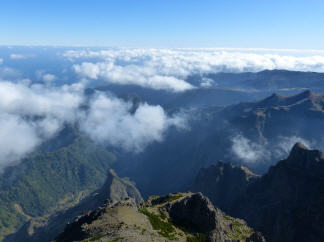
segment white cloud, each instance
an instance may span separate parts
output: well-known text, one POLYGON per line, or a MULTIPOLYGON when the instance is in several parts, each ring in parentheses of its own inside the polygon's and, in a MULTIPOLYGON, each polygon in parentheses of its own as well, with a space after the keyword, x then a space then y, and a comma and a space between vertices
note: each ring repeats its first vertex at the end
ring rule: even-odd
POLYGON ((201 82, 200 85, 202 87, 210 87, 214 85, 217 85, 213 80, 209 78, 203 77, 201 82))
POLYGON ((297 136, 290 136, 288 137, 280 136, 276 139, 279 141, 275 142, 278 144, 275 146, 274 153, 275 157, 282 159, 288 156, 293 146, 298 142, 299 142, 303 143, 306 147, 311 148, 312 148, 313 144, 308 140, 304 138, 297 136))
POLYGON ((160 106, 153 106, 146 104, 141 104, 133 114, 131 112, 132 104, 113 97, 108 97, 102 94, 91 100, 89 113, 85 116, 81 123, 81 128, 97 142, 105 142, 117 147, 121 147, 127 151, 136 152, 140 152, 149 144, 154 141, 162 141, 164 132, 171 126, 181 128, 185 128, 185 119, 180 116, 169 117, 160 106))
POLYGON ((0 64, 4 63, 3 62, 3 59, 1 57, 0 59, 0 64))
POLYGON ((84 96, 84 87, 82 83, 77 83, 55 87, 50 85, 34 84, 30 84, 27 79, 21 82, 15 83, 4 81, 0 81, 0 138, 0 170, 9 165, 16 164, 22 158, 32 151, 43 142, 51 138, 55 135, 63 128, 66 123, 73 124, 77 123, 83 132, 87 134, 96 142, 104 142, 113 146, 120 147, 128 151, 139 152, 152 142, 156 142, 161 141, 166 130, 171 126, 180 127, 185 127, 185 118, 178 116, 169 117, 160 106, 152 106, 147 104, 143 104, 139 106, 135 113, 131 112, 132 104, 112 96, 107 96, 103 94, 98 94, 88 100, 89 97, 84 96), (89 101, 89 109, 85 111, 79 107, 89 101))
POLYGON ((120 66, 113 63, 106 62, 92 63, 88 62, 84 62, 79 65, 77 64, 73 66, 76 73, 80 74, 82 77, 96 79, 101 78, 105 79, 108 83, 123 84, 129 84, 138 85, 144 87, 161 90, 182 91, 194 88, 192 85, 179 78, 175 76, 169 75, 165 75, 159 72, 159 67, 151 66, 140 66, 132 64, 124 66, 120 66))
POLYGON ((231 141, 232 141, 232 145, 231 150, 232 152, 235 156, 237 158, 241 161, 247 163, 264 162, 264 161, 269 159, 271 155, 271 154, 263 145, 256 143, 241 135, 236 135, 238 136, 233 137, 231 141))
POLYGON ((20 83, 0 82, 0 110, 3 112, 18 115, 23 115, 46 116, 51 115, 64 120, 73 120, 73 110, 77 108, 83 99, 78 92, 74 91, 73 86, 63 86, 55 88, 48 88, 42 85, 36 84, 30 86, 20 83))
POLYGON ((298 142, 300 142, 310 148, 319 146, 316 142, 312 142, 306 139, 299 136, 277 136, 273 142, 263 143, 258 143, 247 138, 241 135, 235 135, 231 140, 232 144, 231 151, 235 158, 242 162, 251 164, 256 163, 262 163, 272 161, 276 162, 282 159, 287 158, 293 146, 298 142))
POLYGON ((2 137, 0 141, 0 170, 6 166, 17 163, 17 161, 33 150, 42 142, 56 134, 63 126, 64 122, 75 122, 77 114, 77 109, 84 98, 70 86, 64 86, 57 88, 51 88, 40 85, 29 85, 28 82, 15 83, 7 82, 0 82, 0 137, 2 137))
POLYGON ((45 70, 38 70, 35 72, 36 78, 40 81, 42 81, 47 84, 47 85, 52 83, 53 81, 57 79, 57 78, 54 74, 48 73, 47 74, 45 70))
MULTIPOLYGON (((202 74, 219 72, 223 71, 228 72, 242 72, 249 71, 254 72, 269 69, 281 69, 305 71, 313 71, 324 72, 324 57, 322 52, 309 52, 314 55, 301 56, 291 55, 292 51, 282 50, 289 53, 284 55, 279 51, 268 50, 268 53, 261 53, 253 49, 248 52, 240 49, 220 49, 112 49, 96 51, 84 50, 79 50, 67 51, 62 55, 73 61, 78 60, 82 63, 74 64, 73 68, 80 76, 93 79, 103 79, 110 83, 127 84, 134 84, 155 89, 162 89, 174 91, 185 91, 194 87, 184 80, 191 74, 202 74)), ((267 51, 267 49, 262 49, 262 51, 267 51)))
POLYGON ((18 60, 19 59, 26 59, 28 56, 20 54, 10 54, 10 59, 18 60))
POLYGON ((56 81, 56 76, 52 74, 46 73, 48 74, 44 74, 42 78, 45 83, 50 83, 54 81, 55 79, 56 81))
POLYGON ((10 163, 14 163, 18 160, 24 155, 32 150, 39 144, 40 140, 32 124, 25 121, 17 115, 5 114, 0 114, 0 137, 2 137, 0 143, 0 170, 1 170, 10 163))

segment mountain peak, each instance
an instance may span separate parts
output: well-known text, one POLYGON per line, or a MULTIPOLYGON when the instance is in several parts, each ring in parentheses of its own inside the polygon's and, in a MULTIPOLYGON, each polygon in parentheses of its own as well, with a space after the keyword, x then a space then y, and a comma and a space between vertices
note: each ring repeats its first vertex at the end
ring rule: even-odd
POLYGON ((299 142, 297 142, 293 147, 291 152, 298 152, 300 150, 309 150, 303 143, 299 142))
POLYGON ((292 166, 301 168, 306 169, 312 169, 318 162, 323 161, 323 157, 322 153, 318 150, 311 150, 306 147, 303 143, 299 142, 293 146, 293 147, 286 161, 286 163, 292 166))
POLYGON ((118 177, 116 173, 113 169, 109 169, 108 174, 109 175, 110 175, 116 178, 117 177, 118 177))
POLYGON ((113 169, 109 169, 108 175, 105 183, 98 193, 99 193, 98 196, 102 197, 101 200, 105 200, 108 198, 111 202, 115 202, 122 201, 127 198, 134 198, 137 204, 141 204, 143 201, 142 197, 140 193, 135 186, 134 183, 127 178, 120 178, 113 169))
POLYGON ((296 98, 300 100, 305 99, 313 99, 311 98, 315 97, 315 92, 314 94, 311 90, 307 89, 309 90, 306 90, 296 95, 296 98))
POLYGON ((312 91, 308 89, 306 90, 305 91, 300 94, 306 96, 307 96, 307 97, 312 95, 312 91))

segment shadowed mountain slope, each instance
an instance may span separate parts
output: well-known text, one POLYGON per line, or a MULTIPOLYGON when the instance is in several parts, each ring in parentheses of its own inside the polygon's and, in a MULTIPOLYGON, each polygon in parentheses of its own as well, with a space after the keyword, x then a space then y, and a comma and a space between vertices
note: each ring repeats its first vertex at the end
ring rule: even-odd
POLYGON ((18 166, 8 167, 0 177, 0 238, 15 231, 32 218, 46 215, 70 206, 78 201, 86 195, 100 187, 105 181, 108 169, 116 160, 115 155, 107 150, 103 146, 93 144, 88 138, 78 133, 74 128, 68 127, 61 132, 57 137, 45 144, 36 151, 26 157, 18 166))
POLYGON ((111 168, 108 173, 106 181, 100 189, 83 199, 80 203, 64 211, 62 211, 47 217, 45 216, 32 219, 26 224, 16 233, 6 237, 5 241, 12 241, 16 242, 23 241, 37 241, 42 242, 47 241, 51 241, 61 232, 62 232, 66 224, 70 223, 73 219, 79 215, 96 209, 104 204, 108 201, 111 203, 116 203, 124 200, 128 198, 133 198, 135 206, 143 203, 143 200, 140 193, 129 179, 125 178, 119 178, 111 168))
POLYGON ((249 225, 262 232, 268 241, 322 241, 324 237, 323 229, 324 223, 324 160, 321 152, 317 150, 310 150, 300 143, 296 143, 287 159, 282 160, 275 165, 271 167, 265 175, 257 177, 253 175, 247 170, 243 171, 242 168, 222 163, 217 166, 202 169, 196 179, 192 187, 192 191, 199 191, 210 197, 214 204, 233 216, 245 219, 249 225), (223 201, 218 198, 218 195, 226 193, 223 201), (232 193, 232 187, 241 188, 232 193), (221 172, 227 169, 233 170, 229 172, 221 172), (206 180, 211 182, 207 187, 206 180), (242 172, 234 172, 240 170, 242 172))

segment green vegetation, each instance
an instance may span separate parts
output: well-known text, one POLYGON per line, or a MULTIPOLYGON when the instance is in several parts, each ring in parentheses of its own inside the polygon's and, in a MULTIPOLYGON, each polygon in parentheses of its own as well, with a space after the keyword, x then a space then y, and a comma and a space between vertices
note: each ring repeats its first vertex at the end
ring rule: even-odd
POLYGON ((250 228, 246 225, 245 224, 240 222, 236 219, 226 215, 224 215, 224 218, 232 223, 232 228, 233 232, 232 233, 228 233, 227 235, 229 239, 237 240, 241 240, 245 241, 253 232, 251 228, 250 228))
POLYGON ((171 240, 175 240, 176 239, 175 234, 176 231, 172 224, 168 221, 166 221, 162 220, 161 216, 155 214, 148 211, 147 208, 143 207, 139 210, 139 211, 148 217, 149 220, 154 230, 157 230, 160 235, 171 240))
POLYGON ((168 199, 164 202, 171 202, 176 200, 184 196, 184 195, 180 193, 178 194, 172 195, 168 197, 168 199))
POLYGON ((32 217, 42 216, 71 205, 80 200, 82 191, 93 191, 103 184, 107 176, 107 172, 110 166, 116 159, 114 155, 106 150, 102 147, 93 145, 88 139, 78 134, 67 144, 49 151, 40 148, 39 150, 30 155, 17 167, 9 168, 0 178, 0 242, 4 236, 15 231, 32 217))
POLYGON ((206 242, 207 240, 207 238, 205 234, 201 233, 197 233, 191 236, 189 236, 191 235, 187 236, 187 242, 206 242))
POLYGON ((159 198, 161 196, 155 195, 151 195, 148 200, 153 200, 159 198))
POLYGON ((123 237, 118 237, 111 240, 108 240, 108 242, 118 242, 118 241, 123 239, 123 237))
POLYGON ((182 197, 184 196, 184 194, 178 193, 176 194, 168 194, 170 195, 163 197, 157 196, 153 195, 155 196, 150 196, 149 200, 154 201, 154 200, 158 200, 159 198, 158 204, 163 204, 177 200, 182 197))

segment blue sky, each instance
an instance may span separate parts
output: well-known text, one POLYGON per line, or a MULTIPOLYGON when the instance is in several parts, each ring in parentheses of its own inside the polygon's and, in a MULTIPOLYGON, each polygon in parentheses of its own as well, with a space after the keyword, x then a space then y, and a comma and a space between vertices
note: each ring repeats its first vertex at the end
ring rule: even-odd
POLYGON ((40 1, 30 0, 1 0, 0 5, 0 44, 5 45, 68 45, 111 46, 144 47, 230 47, 253 48, 283 48, 306 49, 324 49, 324 0, 224 0, 220 1, 214 0, 100 0, 44 0, 40 1))

